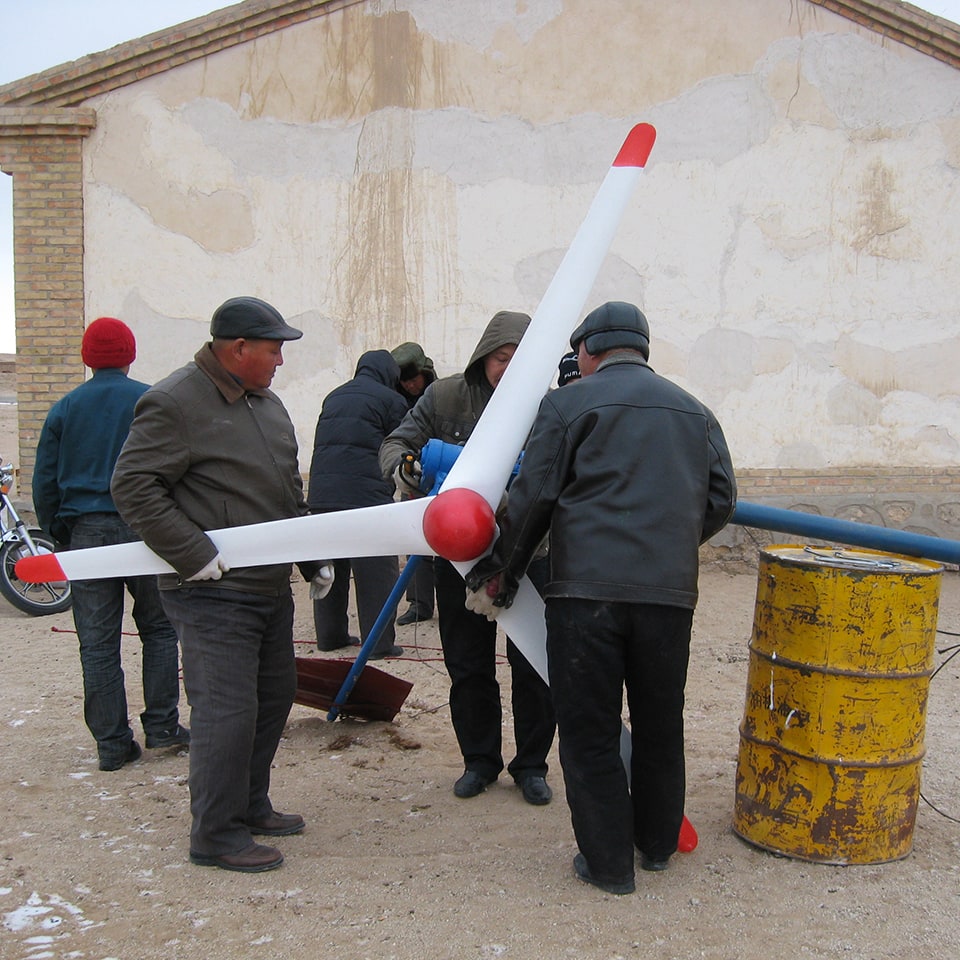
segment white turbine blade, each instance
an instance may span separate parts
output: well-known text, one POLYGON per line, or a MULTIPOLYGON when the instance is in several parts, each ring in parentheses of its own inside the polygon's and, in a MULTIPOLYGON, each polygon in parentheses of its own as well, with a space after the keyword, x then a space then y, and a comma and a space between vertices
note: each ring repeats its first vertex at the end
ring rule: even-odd
MULTIPOLYGON (((422 534, 422 516, 432 498, 427 497, 403 502, 215 530, 207 533, 231 568, 310 560, 433 553, 422 534)), ((25 582, 45 582, 69 579, 99 579, 175 572, 173 568, 141 542, 22 558, 18 563, 17 576, 25 582)))
POLYGON ((627 201, 644 166, 655 138, 655 129, 648 124, 639 124, 631 130, 537 309, 510 364, 440 491, 457 487, 473 488, 495 509, 530 430, 542 397, 548 390, 562 356, 614 236, 627 201))
POLYGON ((209 534, 230 566, 250 566, 303 560, 372 557, 409 554, 433 554, 422 533, 423 514, 432 498, 425 497, 419 499, 269 522, 214 531, 209 534))
MULTIPOLYGON (((628 135, 540 304, 521 343, 502 380, 441 489, 465 487, 475 490, 495 509, 532 424, 541 398, 549 387, 557 363, 574 328, 621 217, 626 202, 652 148, 656 134, 650 124, 638 124, 628 135)), ((432 497, 413 501, 214 531, 209 534, 231 568, 301 560, 432 553, 422 534, 422 516, 432 497)), ((67 579, 92 579, 172 572, 172 568, 141 543, 136 543, 23 558, 16 564, 17 575, 26 582, 49 582, 67 579)))
MULTIPOLYGON (((497 623, 527 660, 534 667, 545 682, 549 683, 546 648, 545 605, 529 578, 524 577, 511 607, 502 611, 497 618, 497 623)), ((468 572, 470 564, 464 564, 461 573, 468 572)))

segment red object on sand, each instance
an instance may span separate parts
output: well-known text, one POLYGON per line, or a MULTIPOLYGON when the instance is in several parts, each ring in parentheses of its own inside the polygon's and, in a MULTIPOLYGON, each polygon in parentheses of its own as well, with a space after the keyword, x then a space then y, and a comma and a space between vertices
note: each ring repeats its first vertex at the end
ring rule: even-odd
POLYGON ((684 815, 680 830, 678 842, 678 851, 683 852, 692 852, 698 845, 699 839, 696 830, 686 816, 684 815))
MULTIPOLYGON (((367 665, 359 675, 345 704, 338 709, 340 714, 360 719, 392 721, 404 702, 414 684, 367 665)), ((344 681, 353 664, 352 660, 325 659, 318 657, 295 657, 298 683, 294 702, 327 711, 332 707, 344 681)))

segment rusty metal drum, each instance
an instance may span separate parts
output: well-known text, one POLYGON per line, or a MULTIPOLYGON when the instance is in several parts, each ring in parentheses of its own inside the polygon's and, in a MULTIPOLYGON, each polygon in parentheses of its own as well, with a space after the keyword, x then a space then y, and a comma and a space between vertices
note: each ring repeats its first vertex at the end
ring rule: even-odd
POLYGON ((742 838, 759 847, 803 860, 834 864, 869 864, 901 859, 910 853, 919 796, 929 678, 932 673, 942 566, 933 562, 871 551, 779 544, 761 552, 736 779, 734 830, 742 838))

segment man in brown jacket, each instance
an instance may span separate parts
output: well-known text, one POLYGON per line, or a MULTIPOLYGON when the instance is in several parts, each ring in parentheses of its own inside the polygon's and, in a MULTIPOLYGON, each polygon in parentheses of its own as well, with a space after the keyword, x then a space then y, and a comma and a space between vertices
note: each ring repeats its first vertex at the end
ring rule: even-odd
MULTIPOLYGON (((192 824, 190 856, 191 862, 245 872, 269 871, 284 862, 280 850, 253 842, 253 835, 284 836, 304 829, 302 816, 275 812, 269 797, 270 769, 296 690, 290 563, 230 569, 205 531, 306 515, 294 428, 280 399, 268 389, 282 358, 282 342, 301 338, 273 306, 250 296, 225 301, 214 313, 211 324, 212 341, 203 346, 192 361, 149 389, 138 402, 134 420, 113 474, 112 496, 126 523, 177 572, 159 577, 162 604, 181 641, 184 685, 191 708, 190 784, 192 824)), ((311 596, 330 588, 316 564, 300 568, 314 578, 311 596)))

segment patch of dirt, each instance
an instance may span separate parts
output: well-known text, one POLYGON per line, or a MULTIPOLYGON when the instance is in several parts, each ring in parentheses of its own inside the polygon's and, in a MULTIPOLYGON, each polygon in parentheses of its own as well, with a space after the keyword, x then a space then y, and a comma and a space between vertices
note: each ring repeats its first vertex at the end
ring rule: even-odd
MULTIPOLYGON (((665 874, 637 873, 637 894, 615 898, 576 881, 570 868, 575 849, 556 750, 551 757, 552 805, 529 807, 506 775, 475 800, 456 800, 451 789, 462 767, 447 710, 448 687, 434 622, 397 628, 406 656, 377 666, 415 684, 395 722, 328 721, 320 710, 295 705, 275 762, 272 796, 279 810, 303 813, 308 825, 304 834, 275 840, 288 859, 278 871, 248 876, 189 864, 188 756, 182 750, 146 751, 142 760, 113 773, 98 772, 94 744, 83 724, 80 669, 70 613, 34 620, 0 601, 0 946, 3 960, 38 958, 136 958, 140 960, 328 957, 425 960, 580 958, 710 958, 758 960, 781 957, 943 960, 960 943, 960 826, 921 802, 910 856, 892 863, 841 867, 810 863, 766 853, 740 840, 732 831, 734 787, 756 584, 756 568, 706 566, 702 573, 687 694, 688 814, 701 839, 695 852, 676 855, 665 874)), ((960 819, 960 656, 940 671, 931 684, 922 790, 931 803, 960 819)), ((140 741, 139 643, 129 635, 123 651, 131 716, 140 741)), ((960 632, 960 580, 955 572, 943 577, 940 627, 960 632)), ((297 654, 310 656, 312 631, 306 587, 298 584, 297 654)), ((509 713, 504 724, 506 751, 513 743, 509 713)), ((506 704, 508 680, 505 661, 500 668, 506 704)), ((939 648, 957 642, 943 634, 939 648)))

